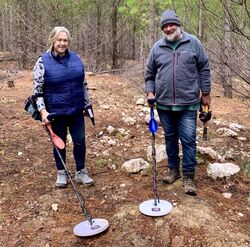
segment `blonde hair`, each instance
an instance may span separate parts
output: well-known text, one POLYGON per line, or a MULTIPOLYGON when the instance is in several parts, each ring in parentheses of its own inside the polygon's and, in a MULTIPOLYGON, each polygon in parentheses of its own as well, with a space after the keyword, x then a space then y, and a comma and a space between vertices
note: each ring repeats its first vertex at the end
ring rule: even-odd
POLYGON ((53 49, 53 45, 57 38, 60 32, 65 32, 67 34, 69 43, 70 44, 71 39, 69 31, 65 27, 59 26, 55 26, 57 27, 54 27, 49 36, 48 40, 48 44, 49 48, 48 51, 52 51, 53 49))

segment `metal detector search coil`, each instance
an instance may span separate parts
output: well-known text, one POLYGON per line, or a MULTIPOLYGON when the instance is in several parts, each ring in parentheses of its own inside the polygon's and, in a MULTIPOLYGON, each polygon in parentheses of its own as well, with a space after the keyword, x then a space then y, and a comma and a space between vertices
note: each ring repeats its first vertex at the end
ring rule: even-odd
POLYGON ((109 223, 107 220, 103 219, 93 219, 92 221, 92 225, 87 221, 82 222, 75 226, 73 230, 74 235, 81 237, 86 237, 95 235, 100 233, 104 231, 109 228, 109 223))
POLYGON ((172 211, 173 207, 171 203, 165 200, 159 200, 157 203, 157 205, 155 205, 155 200, 153 199, 145 201, 144 202, 140 204, 139 208, 140 212, 148 216, 163 216, 168 214, 172 211))

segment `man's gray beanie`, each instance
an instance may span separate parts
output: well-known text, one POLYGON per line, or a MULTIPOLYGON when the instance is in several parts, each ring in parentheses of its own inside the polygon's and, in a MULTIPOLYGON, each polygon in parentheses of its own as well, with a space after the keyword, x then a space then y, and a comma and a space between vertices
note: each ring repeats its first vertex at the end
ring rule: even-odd
POLYGON ((181 25, 180 21, 177 15, 174 10, 172 10, 168 9, 164 11, 160 18, 160 26, 162 30, 163 28, 163 26, 167 24, 175 24, 179 26, 181 25))

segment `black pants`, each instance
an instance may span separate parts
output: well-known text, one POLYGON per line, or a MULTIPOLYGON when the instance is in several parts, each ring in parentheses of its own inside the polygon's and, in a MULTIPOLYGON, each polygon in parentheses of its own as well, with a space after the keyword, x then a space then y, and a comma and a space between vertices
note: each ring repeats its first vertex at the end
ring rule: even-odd
MULTIPOLYGON (((84 116, 82 112, 79 113, 72 116, 69 116, 59 117, 54 120, 51 125, 54 132, 57 135, 66 143, 67 133, 68 129, 71 135, 73 143, 73 153, 75 161, 76 166, 76 170, 79 171, 85 167, 86 146, 85 141, 85 125, 84 116)), ((59 170, 64 169, 64 168, 63 164, 56 151, 54 147, 53 151, 57 169, 59 170)), ((66 147, 65 149, 59 150, 64 162, 66 161, 66 147)))

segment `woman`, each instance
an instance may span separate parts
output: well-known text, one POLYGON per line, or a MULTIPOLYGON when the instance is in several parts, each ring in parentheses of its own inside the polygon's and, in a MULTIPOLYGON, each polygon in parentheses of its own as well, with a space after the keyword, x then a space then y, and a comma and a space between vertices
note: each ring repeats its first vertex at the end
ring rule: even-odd
MULTIPOLYGON (((48 51, 38 58, 33 70, 34 88, 33 93, 36 99, 36 103, 44 125, 51 124, 53 131, 66 143, 67 132, 68 128, 73 140, 73 153, 76 165, 75 180, 87 186, 93 185, 95 181, 89 177, 85 165, 86 146, 85 143, 85 125, 83 112, 84 106, 88 104, 88 100, 87 83, 83 80, 85 79, 84 66, 80 58, 76 53, 69 51, 70 37, 69 31, 64 27, 55 27, 50 34, 48 39, 49 47, 48 51), (49 114, 55 116, 51 123, 48 119, 49 114)), ((53 151, 57 169, 57 174, 56 187, 67 187, 67 175, 60 159, 54 147, 53 151)), ((65 163, 66 157, 66 149, 59 150, 65 163)))

